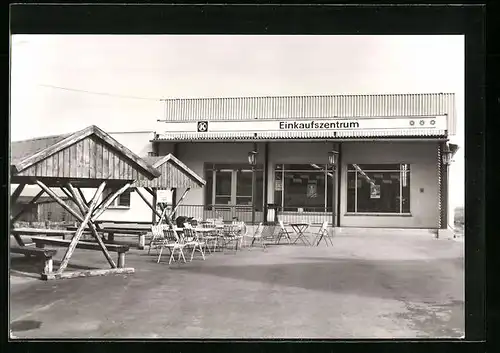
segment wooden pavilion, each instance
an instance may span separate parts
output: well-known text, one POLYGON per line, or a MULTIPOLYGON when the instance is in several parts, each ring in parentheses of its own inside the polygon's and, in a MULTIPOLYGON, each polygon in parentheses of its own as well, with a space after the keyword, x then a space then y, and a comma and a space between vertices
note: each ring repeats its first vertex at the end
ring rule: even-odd
MULTIPOLYGON (((66 241, 67 250, 56 272, 52 274, 45 274, 45 279, 133 272, 133 268, 118 268, 112 259, 105 244, 94 221, 107 209, 114 200, 133 185, 136 180, 150 180, 161 176, 159 171, 96 126, 92 125, 80 131, 71 134, 11 143, 11 166, 10 175, 12 184, 19 184, 11 196, 11 204, 15 203, 25 186, 35 184, 42 189, 29 203, 33 204, 44 192, 79 221, 80 225, 70 241, 66 241), (100 249, 111 266, 110 270, 80 271, 68 274, 64 272, 76 247, 91 248, 89 244, 83 244, 80 239, 86 227, 90 230, 100 249), (77 209, 70 206, 54 193, 53 188, 59 188, 77 205, 77 209), (87 201, 80 188, 92 188, 97 189, 92 199, 87 201), (114 189, 106 197, 102 198, 103 191, 106 187, 114 189)), ((23 208, 15 215, 11 216, 10 223, 12 228, 14 223, 27 208, 23 208)), ((14 234, 19 247, 26 247, 19 235, 14 234)))
POLYGON ((175 212, 178 206, 180 205, 187 194, 193 188, 202 188, 207 182, 172 154, 165 155, 167 156, 153 157, 147 157, 144 159, 162 174, 156 179, 149 179, 143 176, 139 176, 134 185, 138 194, 151 209, 154 215, 159 216, 159 224, 165 219, 171 224, 171 217, 175 212), (158 190, 175 190, 178 189, 184 189, 184 192, 178 202, 174 202, 173 208, 168 216, 165 208, 161 214, 155 207, 158 190), (153 196, 153 203, 150 203, 145 196, 141 193, 140 188, 144 188, 149 193, 153 196))

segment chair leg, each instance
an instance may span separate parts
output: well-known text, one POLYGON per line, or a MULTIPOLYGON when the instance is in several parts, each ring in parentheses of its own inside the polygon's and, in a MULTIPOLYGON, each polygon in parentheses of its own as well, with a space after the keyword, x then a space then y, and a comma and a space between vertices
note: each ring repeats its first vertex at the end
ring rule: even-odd
POLYGON ((163 247, 161 247, 159 253, 157 261, 157 263, 160 263, 161 257, 163 251, 163 247))
POLYGON ((175 248, 173 249, 172 250, 171 255, 169 261, 169 265, 170 265, 174 257, 175 252, 175 248))

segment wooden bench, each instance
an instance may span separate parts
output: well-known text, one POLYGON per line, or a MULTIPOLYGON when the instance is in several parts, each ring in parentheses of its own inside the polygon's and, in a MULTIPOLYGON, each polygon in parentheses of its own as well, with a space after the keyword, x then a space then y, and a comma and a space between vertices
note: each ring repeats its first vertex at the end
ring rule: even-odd
MULTIPOLYGON (((57 246, 64 247, 69 247, 71 240, 62 240, 44 237, 32 237, 32 241, 34 242, 36 247, 42 249, 47 245, 57 246)), ((124 268, 125 262, 125 253, 129 251, 129 245, 106 244, 107 251, 118 253, 118 259, 117 268, 124 268)), ((100 251, 102 250, 100 246, 97 242, 79 241, 76 247, 81 249, 90 250, 95 250, 100 251)))
POLYGON ((43 273, 48 274, 52 273, 53 267, 53 257, 56 255, 57 251, 56 249, 52 249, 36 248, 26 246, 22 247, 16 247, 12 246, 10 249, 10 253, 22 254, 26 256, 33 256, 42 259, 44 262, 44 266, 43 273))

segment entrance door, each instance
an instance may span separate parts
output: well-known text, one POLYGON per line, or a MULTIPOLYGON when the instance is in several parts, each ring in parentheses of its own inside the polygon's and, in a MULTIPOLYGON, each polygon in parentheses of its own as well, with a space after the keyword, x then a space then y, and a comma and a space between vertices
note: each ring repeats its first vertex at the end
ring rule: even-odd
MULTIPOLYGON (((223 217, 225 221, 229 221, 236 217, 241 221, 250 222, 252 218, 252 171, 250 167, 246 166, 228 166, 220 169, 214 168, 213 173, 214 192, 213 199, 213 207, 217 217, 223 217)), ((255 198, 254 202, 256 207, 255 218, 256 221, 261 221, 263 218, 262 205, 263 207, 263 174, 261 169, 256 172, 255 198)))

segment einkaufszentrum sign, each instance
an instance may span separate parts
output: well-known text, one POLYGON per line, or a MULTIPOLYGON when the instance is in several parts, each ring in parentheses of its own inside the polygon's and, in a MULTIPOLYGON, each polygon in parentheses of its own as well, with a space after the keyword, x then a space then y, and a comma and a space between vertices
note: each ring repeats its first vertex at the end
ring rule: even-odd
POLYGON ((359 122, 355 121, 343 121, 321 122, 312 121, 308 122, 296 122, 298 121, 290 122, 283 122, 283 121, 279 123, 279 130, 298 130, 313 129, 317 130, 326 129, 356 129, 360 127, 359 122))

